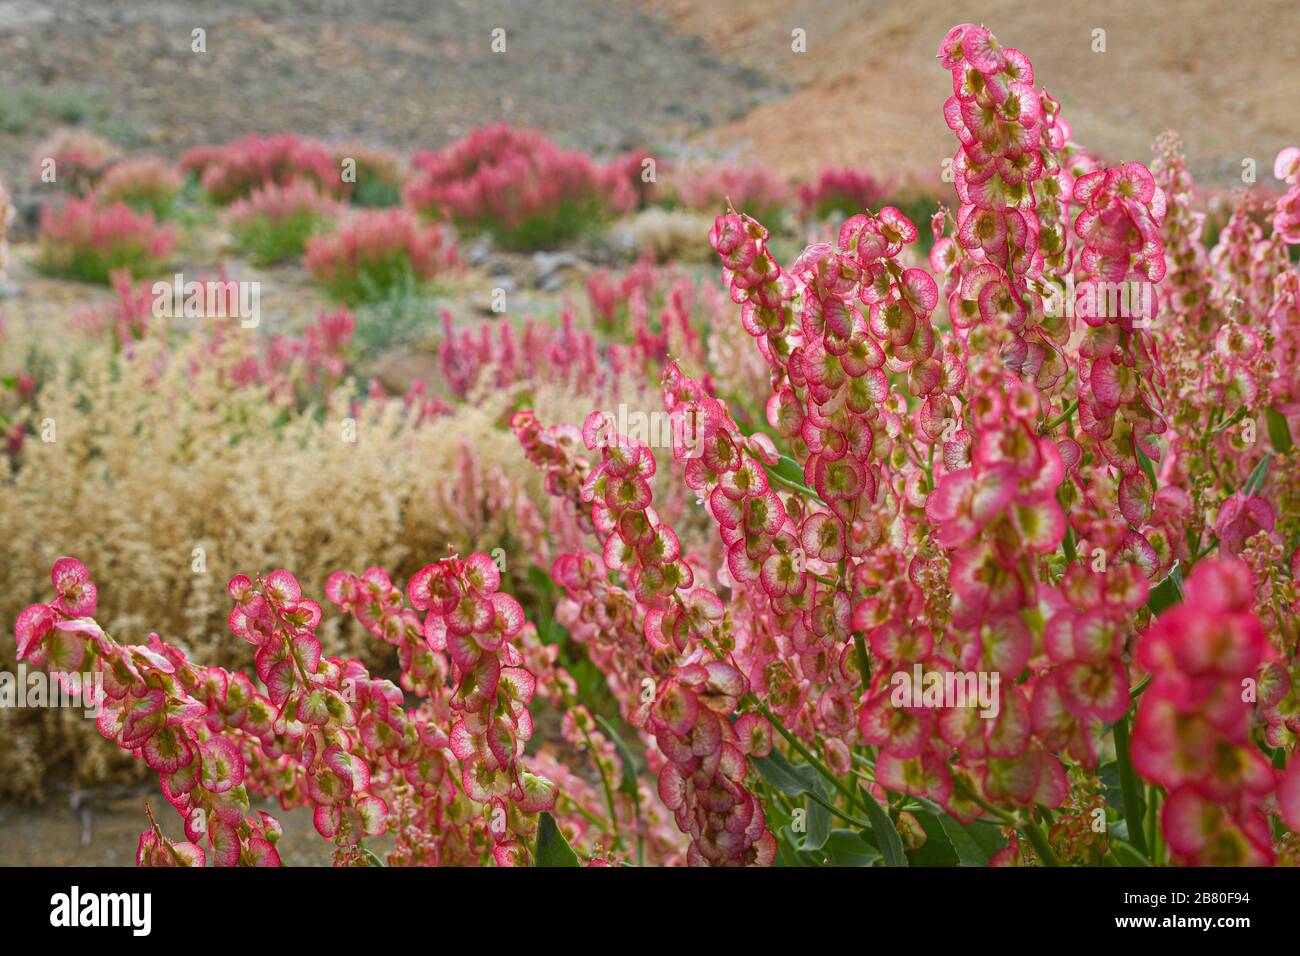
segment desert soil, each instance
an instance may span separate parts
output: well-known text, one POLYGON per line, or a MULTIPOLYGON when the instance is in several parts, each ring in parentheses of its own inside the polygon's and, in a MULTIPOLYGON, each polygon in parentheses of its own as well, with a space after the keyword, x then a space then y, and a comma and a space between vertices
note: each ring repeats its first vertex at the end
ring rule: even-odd
POLYGON ((939 42, 950 27, 964 21, 986 24, 1007 45, 1022 49, 1034 63, 1037 82, 1060 100, 1080 142, 1108 161, 1147 160, 1155 137, 1168 127, 1183 136, 1190 169, 1199 181, 1222 187, 1241 185, 1242 159, 1256 158, 1261 182, 1270 178, 1273 156, 1300 139, 1300 5, 1288 0, 1092 0, 1087 4, 1014 0, 855 0, 748 0, 745 4, 701 3, 696 0, 644 0, 681 31, 702 36, 725 60, 754 67, 796 88, 793 94, 768 101, 701 138, 722 148, 738 149, 791 175, 809 175, 828 161, 859 165, 896 178, 918 178, 938 189, 942 159, 953 156, 956 141, 944 123, 940 106, 951 91, 950 77, 934 59, 939 42), (792 30, 805 30, 807 53, 792 53, 792 30), (1105 52, 1093 52, 1095 30, 1104 30, 1105 52))

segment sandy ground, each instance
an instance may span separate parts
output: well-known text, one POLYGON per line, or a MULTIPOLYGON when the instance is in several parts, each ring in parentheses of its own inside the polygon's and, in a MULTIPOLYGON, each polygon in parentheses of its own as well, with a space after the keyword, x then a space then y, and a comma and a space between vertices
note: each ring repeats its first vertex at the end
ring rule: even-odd
POLYGON ((749 0, 744 5, 678 0, 642 0, 681 31, 701 35, 723 58, 755 67, 798 88, 794 94, 768 102, 703 137, 721 148, 737 148, 786 172, 807 175, 828 162, 857 164, 894 177, 918 176, 937 186, 942 160, 955 152, 955 140, 943 122, 941 106, 951 91, 949 76, 933 58, 948 28, 960 22, 983 22, 1007 45, 1023 50, 1035 64, 1036 81, 1060 100, 1080 142, 1109 160, 1148 159, 1153 139, 1166 127, 1182 134, 1196 178, 1222 186, 1240 185, 1241 159, 1255 157, 1263 180, 1280 148, 1300 141, 1300 5, 1288 0, 1144 0, 1095 0, 1086 4, 1016 0, 924 0, 749 0), (791 30, 806 30, 807 53, 791 52, 791 30), (1094 30, 1105 30, 1105 52, 1093 52, 1094 30))
MULTIPOLYGON (((132 866, 139 835, 149 825, 144 808, 147 802, 166 835, 175 840, 184 840, 179 818, 154 787, 135 789, 100 789, 92 793, 81 792, 34 807, 0 806, 0 867, 18 865, 65 866, 132 866)), ((315 832, 310 811, 303 807, 287 813, 274 804, 255 803, 253 808, 270 811, 281 823, 284 833, 277 847, 285 864, 296 866, 329 866, 333 848, 315 832)), ((392 837, 366 841, 381 857, 391 847, 392 837)))

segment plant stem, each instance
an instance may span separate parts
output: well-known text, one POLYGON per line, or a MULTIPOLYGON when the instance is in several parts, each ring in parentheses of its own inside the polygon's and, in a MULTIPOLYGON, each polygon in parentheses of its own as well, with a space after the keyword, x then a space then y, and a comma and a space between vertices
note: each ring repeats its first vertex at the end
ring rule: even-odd
POLYGON ((623 843, 621 831, 618 823, 615 798, 606 773, 589 733, 585 727, 581 727, 584 741, 600 777, 610 815, 610 821, 613 828, 612 833, 615 840, 616 847, 621 847, 623 843))
POLYGON ((1039 430, 1039 434, 1045 434, 1069 419, 1078 407, 1078 400, 1074 398, 1066 407, 1062 413, 1043 425, 1039 430))
POLYGON ((809 790, 807 795, 831 813, 854 826, 864 829, 870 829, 870 823, 854 817, 846 813, 835 806, 813 790, 809 790))
POLYGON ((870 687, 871 675, 870 661, 867 652, 863 635, 859 632, 855 632, 853 638, 859 671, 861 676, 864 693, 870 687))
POLYGON ((781 475, 776 472, 770 467, 765 466, 768 475, 769 481, 774 481, 793 491, 810 498, 816 501, 824 503, 816 491, 807 486, 781 475))
POLYGON ((1130 742, 1127 713, 1112 726, 1121 785, 1121 790, 1129 839, 1143 856, 1149 858, 1149 851, 1145 837, 1141 812, 1139 808, 1138 785, 1129 754, 1130 742))
POLYGON ((1050 845, 1038 824, 1031 819, 1026 819, 1020 822, 1020 828, 1029 840, 1040 860, 1044 866, 1057 867, 1061 865, 1050 845))
POLYGON ((841 794, 847 798, 852 806, 855 801, 853 793, 817 758, 789 731, 767 705, 754 694, 753 699, 763 714, 797 753, 827 779, 841 794))

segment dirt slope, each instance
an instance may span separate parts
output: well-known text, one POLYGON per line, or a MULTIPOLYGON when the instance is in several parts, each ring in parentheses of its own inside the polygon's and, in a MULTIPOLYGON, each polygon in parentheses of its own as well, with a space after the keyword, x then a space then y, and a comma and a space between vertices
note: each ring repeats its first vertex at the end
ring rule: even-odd
POLYGON ((933 59, 939 42, 949 27, 962 21, 983 22, 1007 45, 1021 48, 1034 61, 1038 83, 1060 99, 1080 141, 1108 159, 1147 158, 1153 138, 1165 127, 1182 133, 1196 177, 1222 185, 1239 184, 1242 158, 1257 158, 1263 178, 1279 148, 1300 141, 1300 4, 1278 0, 1239 0, 1230 4, 1208 0, 1096 0, 1087 4, 986 0, 973 2, 885 0, 845 3, 832 0, 748 0, 744 6, 688 0, 642 0, 680 30, 704 37, 722 56, 798 86, 793 95, 762 104, 747 115, 707 135, 719 147, 738 148, 791 174, 806 174, 828 161, 861 164, 891 175, 919 174, 937 179, 943 158, 953 154, 955 141, 942 120, 941 104, 951 90, 948 76, 933 59), (791 29, 805 29, 808 53, 791 52, 791 29), (1105 29, 1106 52, 1092 52, 1094 29, 1105 29))
POLYGON ((539 4, 502 0, 14 0, 0 3, 0 175, 11 188, 26 178, 29 159, 40 140, 68 118, 97 130, 130 152, 151 151, 171 156, 195 143, 220 142, 249 131, 292 131, 333 140, 356 139, 405 150, 441 145, 478 125, 498 120, 537 126, 568 145, 598 151, 663 144, 741 115, 772 89, 770 83, 749 69, 724 62, 697 38, 681 35, 626 0, 558 0, 539 4), (206 29, 206 53, 192 52, 192 30, 206 29), (504 29, 505 51, 492 52, 492 30, 504 29))

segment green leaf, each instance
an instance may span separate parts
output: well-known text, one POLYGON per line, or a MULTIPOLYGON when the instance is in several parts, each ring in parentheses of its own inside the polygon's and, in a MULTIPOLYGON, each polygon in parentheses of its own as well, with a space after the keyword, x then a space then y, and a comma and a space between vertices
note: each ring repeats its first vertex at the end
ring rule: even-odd
POLYGON ((805 794, 810 788, 812 781, 803 774, 777 749, 773 748, 767 757, 755 759, 753 762, 766 782, 775 789, 787 796, 794 797, 805 794))
MULTIPOLYGON (((807 801, 807 827, 800 848, 806 851, 820 850, 826 843, 829 838, 832 827, 831 815, 828 809, 809 797, 807 801)), ((819 776, 811 781, 813 790, 825 799, 829 799, 829 790, 819 776)))
POLYGON ((923 867, 938 866, 954 866, 959 863, 959 859, 938 817, 930 811, 913 811, 913 815, 917 820, 926 834, 927 840, 920 848, 906 852, 910 865, 923 867))
POLYGON ((1169 607, 1183 601, 1181 572, 1176 562, 1169 575, 1151 590, 1147 604, 1153 614, 1159 614, 1169 607))
POLYGON ((530 565, 527 569, 527 577, 531 586, 536 590, 539 597, 539 606, 533 618, 543 645, 562 644, 567 636, 567 630, 555 620, 554 610, 557 587, 544 570, 536 565, 530 565))
POLYGON ((1112 837, 1110 841, 1110 849, 1122 866, 1129 867, 1151 867, 1150 863, 1131 843, 1112 837))
POLYGON ((1288 423, 1285 417, 1273 408, 1265 408, 1265 414, 1267 429, 1274 448, 1280 454, 1287 454, 1293 446, 1293 442, 1288 423))
POLYGON ((1158 488, 1158 484, 1153 462, 1138 448, 1137 453, 1138 460, 1150 481, 1153 495, 1158 488))
POLYGON ((980 822, 964 825, 955 819, 945 814, 938 819, 962 867, 985 867, 994 854, 1007 845, 998 828, 991 824, 980 822))
POLYGON ((1218 425, 1212 430, 1212 434, 1218 434, 1234 426, 1246 416, 1248 409, 1246 406, 1242 406, 1230 417, 1218 425))
POLYGON ((782 462, 777 466, 763 465, 770 477, 780 481, 774 481, 778 488, 791 489, 816 501, 822 501, 817 491, 804 484, 804 475, 802 469, 798 469, 797 477, 791 477, 788 473, 789 469, 785 468, 785 463, 793 460, 782 457, 782 462))
POLYGON ((1121 784, 1122 799, 1128 839, 1133 840, 1137 850, 1143 857, 1148 853, 1141 825, 1145 809, 1141 794, 1141 788, 1132 765, 1130 754, 1130 737, 1127 713, 1111 726, 1121 784))
POLYGON ((833 865, 839 867, 871 867, 881 858, 879 851, 868 843, 856 832, 847 829, 832 830, 826 843, 826 851, 833 865))
POLYGON ((1261 486, 1270 464, 1273 457, 1272 453, 1266 453, 1253 470, 1243 488, 1243 493, 1248 496, 1252 494, 1261 486))
POLYGON ((782 476, 791 480, 802 483, 805 478, 805 469, 794 459, 781 453, 778 464, 772 468, 782 476))
POLYGON ((580 867, 579 859, 557 826, 553 817, 548 812, 542 812, 539 818, 536 841, 535 867, 580 867))
MULTIPOLYGON (((1120 773, 1117 761, 1111 760, 1102 764, 1098 771, 1098 777, 1102 784, 1106 804, 1121 813, 1123 808, 1120 773)), ((1123 823, 1122 819, 1118 822, 1123 823)))
POLYGON ((830 788, 815 768, 807 764, 793 764, 779 749, 773 749, 768 756, 752 761, 766 783, 788 797, 805 797, 804 803, 806 828, 803 834, 795 834, 791 830, 791 839, 798 851, 815 851, 821 849, 829 838, 832 823, 830 811, 824 806, 806 795, 813 793, 829 802, 831 798, 830 788))
POLYGON ((868 818, 871 824, 873 833, 884 858, 886 866, 897 867, 905 867, 909 865, 902 846, 901 838, 893 823, 875 798, 864 788, 858 788, 865 804, 868 818))

